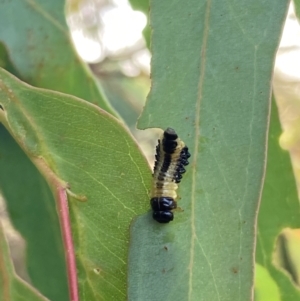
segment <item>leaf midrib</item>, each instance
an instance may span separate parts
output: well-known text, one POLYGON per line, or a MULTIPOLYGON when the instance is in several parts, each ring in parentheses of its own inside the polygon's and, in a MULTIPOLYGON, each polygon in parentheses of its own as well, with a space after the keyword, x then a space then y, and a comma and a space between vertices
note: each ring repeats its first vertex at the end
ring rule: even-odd
MULTIPOLYGON (((199 80, 196 107, 195 114, 196 112, 195 119, 194 151, 193 160, 192 180, 191 199, 191 243, 189 269, 189 281, 188 300, 192 300, 193 286, 193 271, 195 251, 195 242, 196 240, 200 243, 196 233, 195 218, 195 207, 196 185, 196 168, 198 156, 199 147, 200 127, 200 105, 202 100, 203 94, 203 86, 205 74, 205 66, 207 45, 209 29, 209 25, 211 9, 211 0, 208 0, 206 6, 205 12, 204 27, 202 43, 200 58, 201 58, 201 64, 199 80)), ((220 297, 211 266, 203 249, 200 244, 200 247, 204 256, 207 260, 211 273, 217 295, 219 300, 221 300, 220 297)))

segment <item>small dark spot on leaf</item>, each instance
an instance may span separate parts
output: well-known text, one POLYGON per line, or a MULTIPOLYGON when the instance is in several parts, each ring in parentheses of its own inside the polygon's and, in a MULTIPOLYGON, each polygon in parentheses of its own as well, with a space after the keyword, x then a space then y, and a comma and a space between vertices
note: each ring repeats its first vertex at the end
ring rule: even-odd
POLYGON ((235 275, 236 274, 238 273, 238 268, 234 267, 233 266, 232 271, 235 275))
POLYGON ((168 247, 166 246, 164 246, 164 248, 167 252, 168 251, 168 247))

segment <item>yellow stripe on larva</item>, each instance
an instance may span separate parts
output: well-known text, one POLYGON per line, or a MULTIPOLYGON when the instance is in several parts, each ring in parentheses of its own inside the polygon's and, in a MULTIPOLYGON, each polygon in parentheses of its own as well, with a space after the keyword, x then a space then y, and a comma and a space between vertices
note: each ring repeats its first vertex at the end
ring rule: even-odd
POLYGON ((162 172, 163 163, 166 155, 163 149, 163 134, 159 141, 160 143, 160 147, 159 152, 160 156, 153 174, 153 183, 151 191, 151 198, 158 197, 170 197, 175 200, 177 196, 176 189, 177 191, 178 185, 174 179, 180 158, 181 151, 185 147, 185 143, 179 138, 176 138, 177 146, 174 152, 170 155, 171 159, 170 164, 166 172, 162 172), (164 179, 159 179, 159 176, 164 179))

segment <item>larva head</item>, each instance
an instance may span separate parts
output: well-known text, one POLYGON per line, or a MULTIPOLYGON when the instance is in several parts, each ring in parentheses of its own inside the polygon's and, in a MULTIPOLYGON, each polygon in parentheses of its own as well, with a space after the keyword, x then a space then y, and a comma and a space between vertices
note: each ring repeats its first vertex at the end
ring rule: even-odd
POLYGON ((162 143, 164 152, 167 154, 173 154, 178 144, 177 141, 178 136, 175 131, 171 128, 168 128, 164 131, 162 143))
POLYGON ((172 212, 170 211, 154 211, 153 214, 153 219, 160 223, 168 223, 173 220, 174 217, 172 212))
POLYGON ((171 128, 167 128, 164 132, 164 138, 167 140, 175 140, 179 137, 178 136, 175 131, 175 130, 171 128))

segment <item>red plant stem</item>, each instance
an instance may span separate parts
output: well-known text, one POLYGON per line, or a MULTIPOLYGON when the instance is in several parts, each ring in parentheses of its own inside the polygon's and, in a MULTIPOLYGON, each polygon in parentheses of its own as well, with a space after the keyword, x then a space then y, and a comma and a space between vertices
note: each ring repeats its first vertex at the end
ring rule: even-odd
POLYGON ((64 246, 67 268, 68 279, 69 287, 69 294, 72 301, 79 301, 78 286, 77 275, 76 262, 73 242, 72 237, 71 227, 66 189, 62 187, 57 187, 57 201, 59 212, 59 216, 61 227, 64 246))

